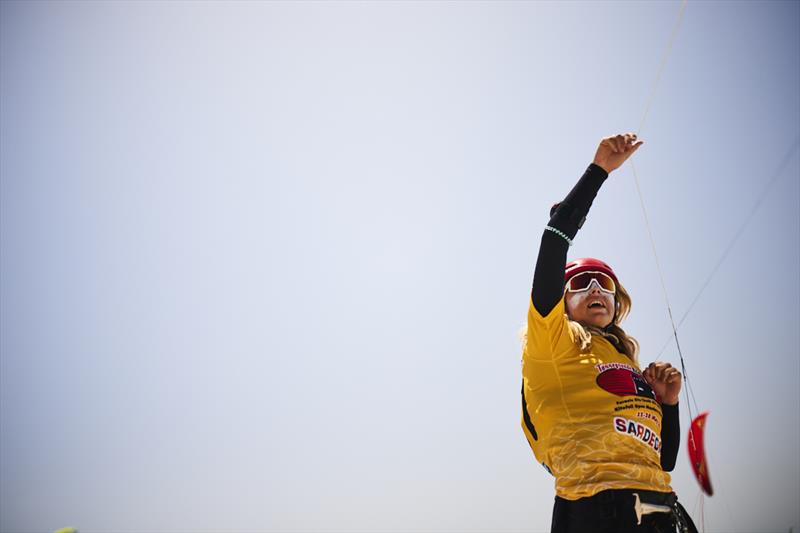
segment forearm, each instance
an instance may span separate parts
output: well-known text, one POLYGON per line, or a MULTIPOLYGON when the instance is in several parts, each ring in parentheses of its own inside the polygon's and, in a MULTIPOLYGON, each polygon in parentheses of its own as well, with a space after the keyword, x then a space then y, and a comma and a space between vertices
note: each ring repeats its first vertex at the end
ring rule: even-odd
POLYGON ((661 457, 661 465, 663 470, 668 472, 674 469, 680 444, 680 429, 679 408, 678 404, 672 405, 662 404, 662 419, 661 438, 662 442, 661 457))
POLYGON ((564 269, 569 245, 582 225, 596 195, 608 175, 602 168, 592 163, 578 182, 563 201, 551 211, 551 217, 543 234, 536 265, 531 296, 536 309, 542 316, 546 316, 562 297, 564 289, 564 269))

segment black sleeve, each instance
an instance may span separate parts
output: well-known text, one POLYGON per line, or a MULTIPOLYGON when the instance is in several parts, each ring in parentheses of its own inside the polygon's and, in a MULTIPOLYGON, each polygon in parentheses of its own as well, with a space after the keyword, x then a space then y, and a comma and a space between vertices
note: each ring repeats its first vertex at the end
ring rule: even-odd
MULTIPOLYGON (((564 289, 564 270, 569 243, 565 238, 552 231, 544 230, 534 275, 531 297, 535 307, 542 316, 546 316, 555 306, 562 297, 564 289)), ((570 239, 574 238, 582 224, 597 193, 608 175, 606 171, 594 164, 590 164, 585 173, 563 201, 554 206, 548 226, 566 235, 570 239)))
POLYGON ((661 438, 662 442, 661 459, 661 466, 663 470, 669 472, 674 469, 680 444, 680 424, 678 403, 673 406, 662 404, 662 421, 661 438))

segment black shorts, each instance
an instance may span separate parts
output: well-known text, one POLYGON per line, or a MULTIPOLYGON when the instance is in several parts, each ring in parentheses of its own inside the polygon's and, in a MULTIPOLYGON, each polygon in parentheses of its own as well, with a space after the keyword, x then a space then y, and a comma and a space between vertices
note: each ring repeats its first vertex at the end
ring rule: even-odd
POLYGON ((591 497, 571 501, 556 496, 553 514, 551 533, 697 533, 696 528, 690 518, 673 493, 662 493, 639 490, 623 489, 625 490, 605 490, 591 497), (669 507, 672 511, 651 513, 641 516, 641 523, 637 524, 638 520, 635 505, 636 497, 637 493, 641 502, 669 507))

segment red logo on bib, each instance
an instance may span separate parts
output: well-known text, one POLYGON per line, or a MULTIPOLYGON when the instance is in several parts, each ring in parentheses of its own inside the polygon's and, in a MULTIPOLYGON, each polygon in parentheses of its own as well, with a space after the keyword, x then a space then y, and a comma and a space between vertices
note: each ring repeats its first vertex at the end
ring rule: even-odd
POLYGON ((597 385, 608 392, 612 393, 619 396, 636 396, 657 399, 655 394, 652 389, 647 383, 641 374, 631 367, 624 365, 613 365, 613 367, 601 371, 596 380, 597 385))

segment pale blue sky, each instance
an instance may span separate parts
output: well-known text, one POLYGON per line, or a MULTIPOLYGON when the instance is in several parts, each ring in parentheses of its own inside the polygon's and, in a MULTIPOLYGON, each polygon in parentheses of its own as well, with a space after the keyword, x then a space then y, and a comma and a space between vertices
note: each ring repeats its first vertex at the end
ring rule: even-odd
MULTIPOLYGON (((672 2, 229 2, 1 2, 0 24, 0 532, 33 533, 74 525, 88 532, 264 531, 540 532, 549 530, 554 480, 537 465, 520 429, 518 328, 524 322, 537 247, 550 204, 563 197, 587 166, 602 135, 637 129, 680 6, 672 2)), ((647 142, 634 157, 674 311, 680 317, 797 140, 800 129, 800 3, 766 2, 690 2, 641 136, 647 142)), ((796 149, 681 330, 681 342, 700 409, 710 410, 706 442, 716 496, 705 500, 706 531, 752 533, 800 530, 800 349, 800 156, 796 149)), ((601 257, 612 263, 635 301, 626 329, 642 342, 642 362, 651 362, 669 336, 669 323, 631 172, 629 165, 611 175, 569 255, 601 257)), ((697 488, 682 443, 673 486, 699 521, 697 488)), ((671 346, 662 357, 678 364, 671 346)))

